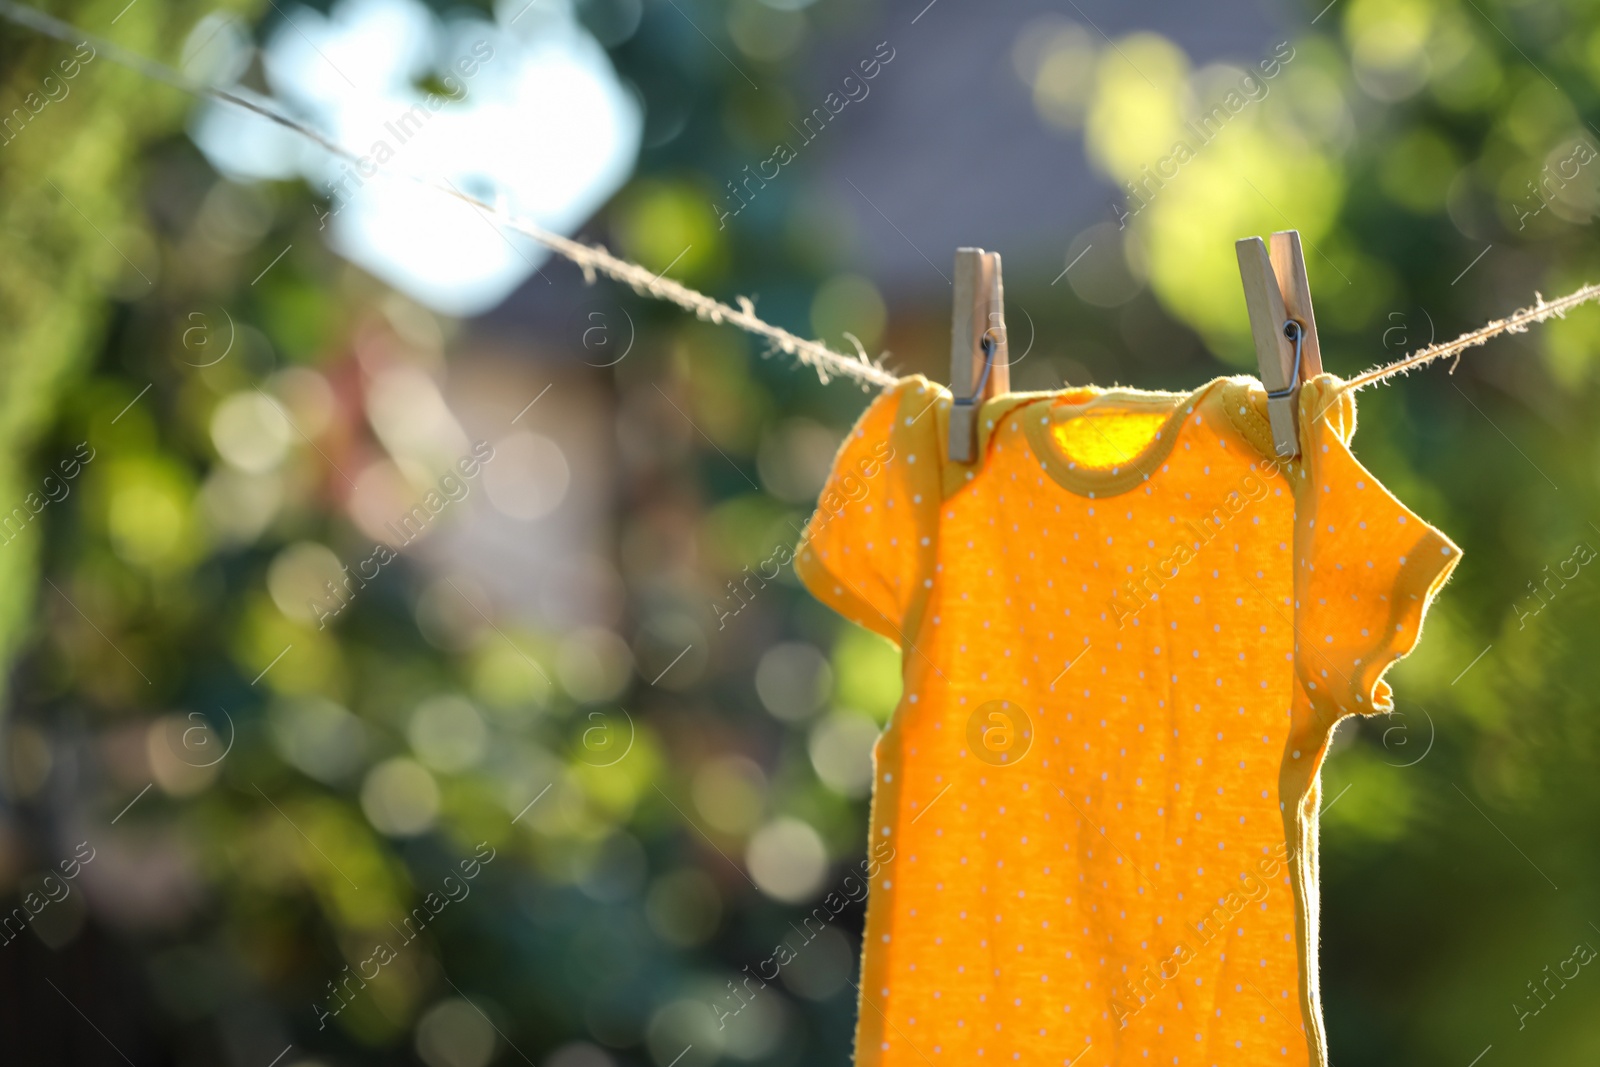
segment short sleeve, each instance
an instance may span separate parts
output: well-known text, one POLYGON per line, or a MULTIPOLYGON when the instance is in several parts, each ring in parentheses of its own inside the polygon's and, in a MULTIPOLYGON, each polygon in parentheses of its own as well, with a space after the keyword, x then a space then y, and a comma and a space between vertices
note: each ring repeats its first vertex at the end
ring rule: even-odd
POLYGON ((905 646, 931 588, 941 477, 936 404, 943 392, 919 376, 904 379, 877 399, 860 418, 839 449, 817 506, 795 553, 796 570, 803 583, 821 601, 845 617, 905 646))
POLYGON ((1394 710, 1391 689, 1382 679, 1389 666, 1412 651, 1419 638, 1427 609, 1460 558, 1460 550, 1445 535, 1412 512, 1358 462, 1348 446, 1355 427, 1355 398, 1336 392, 1342 383, 1327 374, 1307 383, 1301 390, 1302 476, 1296 490, 1296 658, 1300 681, 1319 717, 1328 725, 1346 713, 1374 714, 1394 710))

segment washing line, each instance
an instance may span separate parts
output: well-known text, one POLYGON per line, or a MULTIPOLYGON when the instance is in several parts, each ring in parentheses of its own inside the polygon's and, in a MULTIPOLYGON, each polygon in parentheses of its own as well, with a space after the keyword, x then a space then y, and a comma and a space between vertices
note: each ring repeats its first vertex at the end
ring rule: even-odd
MULTIPOLYGON (((586 244, 548 230, 497 205, 464 193, 452 183, 378 165, 379 174, 408 180, 467 204, 484 216, 532 240, 577 265, 591 285, 598 273, 628 285, 640 294, 672 303, 709 322, 732 325, 761 338, 815 371, 825 384, 836 376, 879 387, 891 387, 899 378, 869 356, 854 337, 855 357, 836 352, 820 342, 806 339, 759 319, 750 298, 739 296, 734 307, 616 256, 600 246, 586 244)), ((13 0, 0 0, 0 18, 66 43, 88 42, 113 62, 185 92, 244 109, 307 138, 332 155, 350 163, 372 164, 311 126, 284 113, 272 102, 243 90, 228 90, 196 81, 171 68, 13 0)), ((1503 333, 1518 333, 1580 305, 1600 299, 1600 285, 1588 285, 1548 303, 1536 292, 1534 304, 1462 335, 1453 341, 1431 345, 1393 362, 1370 369, 1343 383, 1342 393, 1392 379, 1437 360, 1460 354, 1503 333)))
MULTIPOLYGON (((767 340, 772 346, 815 370, 824 383, 838 375, 881 387, 892 386, 899 378, 868 357, 857 341, 857 353, 852 357, 768 323, 756 316, 752 300, 739 296, 734 307, 619 257, 601 247, 576 241, 546 229, 501 207, 463 192, 451 182, 378 165, 379 174, 408 180, 467 204, 486 217, 538 243, 577 265, 591 284, 598 273, 628 285, 642 295, 671 302, 713 323, 728 323, 767 340)), ((284 113, 276 104, 243 90, 223 89, 195 81, 164 65, 123 48, 44 13, 9 0, 0 0, 0 18, 70 44, 86 42, 117 64, 195 96, 213 99, 248 111, 303 136, 340 160, 370 168, 373 163, 330 139, 315 128, 284 113)))

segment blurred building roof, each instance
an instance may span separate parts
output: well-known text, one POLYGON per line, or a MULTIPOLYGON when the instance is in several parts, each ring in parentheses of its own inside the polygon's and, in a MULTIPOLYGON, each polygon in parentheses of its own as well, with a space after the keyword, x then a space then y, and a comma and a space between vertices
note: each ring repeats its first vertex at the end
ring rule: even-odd
POLYGON ((1219 0, 1203 5, 1166 0, 1136 5, 1109 0, 1013 0, 1001 19, 993 6, 956 0, 889 0, 876 24, 847 40, 832 40, 805 66, 816 74, 806 83, 819 102, 833 87, 830 72, 844 73, 882 40, 895 50, 895 59, 874 81, 869 99, 840 113, 838 125, 818 140, 818 160, 807 161, 835 203, 854 213, 860 270, 890 291, 904 293, 943 283, 938 272, 948 275, 954 249, 967 244, 1001 251, 1009 268, 1059 272, 1072 237, 1089 225, 1113 218, 1107 206, 1116 190, 1086 159, 1081 132, 1064 132, 1042 120, 1012 57, 1021 35, 1046 32, 1051 20, 1078 23, 1099 50, 1128 33, 1154 29, 1183 48, 1197 67, 1218 61, 1249 65, 1270 54, 1286 21, 1282 9, 1252 0, 1219 0))
MULTIPOLYGON (((1014 0, 1001 19, 993 8, 963 0, 888 0, 846 33, 820 33, 792 61, 799 73, 785 85, 801 118, 844 89, 844 79, 876 55, 893 55, 867 84, 865 96, 844 106, 821 131, 796 129, 788 142, 795 154, 778 179, 795 194, 803 185, 853 242, 841 255, 849 270, 869 277, 893 302, 915 301, 946 287, 955 248, 974 245, 1002 251, 1013 285, 1026 271, 1047 283, 1064 268, 1072 239, 1091 225, 1116 221, 1110 205, 1117 188, 1086 159, 1082 129, 1064 129, 1042 118, 1016 58, 1052 35, 1075 34, 1097 54, 1111 50, 1116 40, 1143 30, 1159 33, 1182 48, 1196 69, 1220 61, 1247 67, 1268 56, 1285 34, 1283 13, 1255 0, 1219 0, 1203 8, 1171 0, 1132 6, 1108 0, 1014 0)), ((503 304, 476 320, 479 330, 512 335, 559 336, 567 343, 539 353, 540 359, 583 358, 575 345, 593 314, 614 315, 617 305, 605 287, 588 287, 571 265, 549 260, 503 304)), ((708 186, 740 176, 730 166, 706 164, 708 186)), ((747 63, 729 43, 722 56, 743 73, 747 63)), ((750 155, 749 176, 763 168, 761 157, 750 155)), ((730 191, 718 208, 737 206, 730 191)), ((807 329, 792 318, 783 325, 807 329)))

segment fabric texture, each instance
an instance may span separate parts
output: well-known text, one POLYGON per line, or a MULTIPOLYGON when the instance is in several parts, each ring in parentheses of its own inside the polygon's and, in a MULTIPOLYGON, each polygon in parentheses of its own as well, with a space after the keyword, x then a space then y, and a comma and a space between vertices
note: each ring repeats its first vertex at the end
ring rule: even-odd
POLYGON ((822 602, 902 647, 903 697, 876 747, 871 840, 893 846, 869 893, 856 1048, 860 1067, 993 1063, 1040 1065, 1326 1065, 1317 980, 1317 770, 1338 719, 1393 709, 1384 671, 1416 644, 1426 607, 1460 557, 1458 549, 1382 487, 1350 454, 1355 402, 1324 374, 1300 391, 1301 458, 1275 460, 1261 386, 1249 378, 1217 379, 1188 394, 1089 389, 998 397, 981 410, 978 463, 947 460, 948 391, 917 376, 878 397, 847 437, 795 560, 799 576, 822 602))

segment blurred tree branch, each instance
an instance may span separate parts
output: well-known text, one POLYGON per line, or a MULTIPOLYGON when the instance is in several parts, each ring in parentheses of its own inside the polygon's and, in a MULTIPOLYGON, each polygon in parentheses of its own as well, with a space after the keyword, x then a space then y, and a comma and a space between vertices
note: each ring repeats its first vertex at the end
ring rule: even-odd
MULTIPOLYGON (((0 522, 38 489, 32 474, 36 449, 64 397, 88 370, 117 306, 104 298, 108 290, 128 300, 148 295, 161 287, 161 266, 153 251, 159 245, 144 238, 145 216, 139 205, 141 149, 150 139, 179 129, 190 104, 184 95, 98 58, 82 59, 84 52, 7 25, 0 29, 0 53, 7 57, 0 92, 0 118, 10 139, 0 146, 0 218, 10 254, 0 268, 0 320, 7 325, 0 339, 0 522)), ((215 8, 195 0, 108 0, 49 7, 56 16, 113 37, 128 47, 173 62, 197 19, 215 8)), ((0 661, 9 664, 25 637, 36 589, 41 524, 30 521, 0 554, 0 661)), ((223 8, 243 11, 255 5, 229 1, 223 8)))

